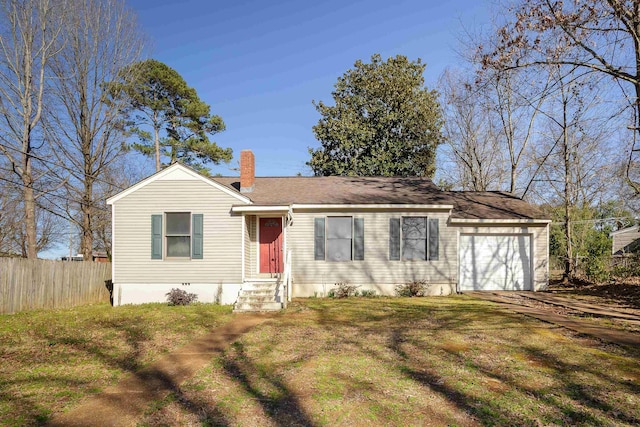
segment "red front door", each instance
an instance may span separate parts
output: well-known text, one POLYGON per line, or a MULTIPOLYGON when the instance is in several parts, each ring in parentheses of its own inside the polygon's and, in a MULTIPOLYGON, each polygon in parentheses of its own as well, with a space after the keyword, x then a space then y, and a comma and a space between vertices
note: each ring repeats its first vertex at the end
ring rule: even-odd
POLYGON ((280 273, 283 271, 282 248, 282 218, 260 218, 259 223, 259 243, 260 265, 260 273, 280 273))

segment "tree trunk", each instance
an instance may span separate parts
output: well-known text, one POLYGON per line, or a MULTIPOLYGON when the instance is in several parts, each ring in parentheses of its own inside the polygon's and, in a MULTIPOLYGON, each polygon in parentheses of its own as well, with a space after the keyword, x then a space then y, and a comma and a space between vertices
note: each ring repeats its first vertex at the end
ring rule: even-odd
MULTIPOLYGON (((26 161, 29 173, 23 174, 23 192, 25 216, 25 229, 26 251, 23 255, 30 259, 37 259, 37 230, 35 210, 35 196, 33 186, 33 182, 30 171, 30 160, 26 161)), ((28 154, 23 156, 28 158, 28 154)))
POLYGON ((84 194, 83 195, 81 205, 82 222, 81 231, 81 248, 84 261, 93 261, 93 228, 92 224, 93 210, 92 196, 93 192, 93 180, 89 177, 85 176, 84 194))
MULTIPOLYGON (((26 251, 22 254, 29 259, 37 259, 37 230, 36 215, 35 211, 36 207, 36 200, 33 183, 34 184, 32 169, 31 144, 31 134, 32 130, 31 123, 32 102, 30 97, 27 97, 23 119, 22 151, 21 156, 21 175, 23 186, 23 192, 25 216, 25 229, 26 251)), ((27 82, 30 82, 31 76, 31 64, 28 60, 25 75, 27 82)))
POLYGON ((161 167, 160 150, 159 133, 159 129, 160 125, 158 122, 158 114, 155 110, 153 116, 154 134, 155 154, 156 172, 160 171, 161 167))
POLYGON ((565 269, 563 277, 563 281, 566 282, 574 276, 575 270, 573 255, 571 235, 571 227, 572 227, 570 206, 571 202, 570 185, 570 155, 568 135, 567 108, 567 101, 564 97, 564 91, 563 93, 563 133, 562 137, 564 164, 564 192, 565 224, 566 254, 565 269))
POLYGON ((81 224, 81 239, 80 244, 83 257, 83 261, 93 261, 93 229, 92 225, 93 207, 93 199, 94 167, 92 153, 93 137, 89 120, 90 116, 89 112, 88 99, 86 91, 87 86, 83 79, 81 80, 79 101, 80 109, 80 133, 84 171, 83 172, 83 189, 80 204, 80 209, 82 217, 81 224))

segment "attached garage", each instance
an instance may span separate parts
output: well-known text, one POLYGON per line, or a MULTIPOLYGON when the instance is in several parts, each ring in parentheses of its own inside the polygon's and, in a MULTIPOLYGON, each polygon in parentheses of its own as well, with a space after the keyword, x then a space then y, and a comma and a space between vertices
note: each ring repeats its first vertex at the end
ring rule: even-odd
POLYGON ((459 241, 459 291, 513 291, 532 290, 532 236, 528 234, 461 234, 459 241))

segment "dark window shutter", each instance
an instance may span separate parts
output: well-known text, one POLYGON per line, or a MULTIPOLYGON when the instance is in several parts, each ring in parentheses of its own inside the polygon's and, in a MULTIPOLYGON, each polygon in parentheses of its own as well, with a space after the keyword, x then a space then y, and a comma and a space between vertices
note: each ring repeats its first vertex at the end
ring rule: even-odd
POLYGON ((192 259, 203 259, 203 214, 193 214, 192 217, 192 259))
POLYGON ((151 218, 152 225, 151 228, 152 236, 151 249, 151 259, 162 259, 162 223, 163 215, 152 215, 151 218))
POLYGON ((430 218, 428 220, 428 260, 439 260, 439 223, 438 219, 430 218))
POLYGON ((364 218, 354 218, 354 238, 353 260, 364 260, 364 218))
POLYGON ((390 218, 389 225, 389 260, 400 260, 400 218, 390 218))
POLYGON ((325 218, 315 218, 314 227, 314 256, 315 260, 325 260, 325 218))

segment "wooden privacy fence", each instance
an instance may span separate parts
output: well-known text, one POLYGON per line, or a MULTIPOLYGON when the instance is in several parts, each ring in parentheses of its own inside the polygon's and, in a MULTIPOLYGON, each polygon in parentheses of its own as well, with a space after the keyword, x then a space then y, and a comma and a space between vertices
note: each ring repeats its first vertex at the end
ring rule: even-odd
POLYGON ((0 314, 9 314, 28 310, 46 308, 66 308, 91 303, 106 302, 110 301, 110 295, 105 285, 105 281, 111 279, 111 263, 57 261, 45 260, 30 260, 18 258, 0 258, 0 314))

